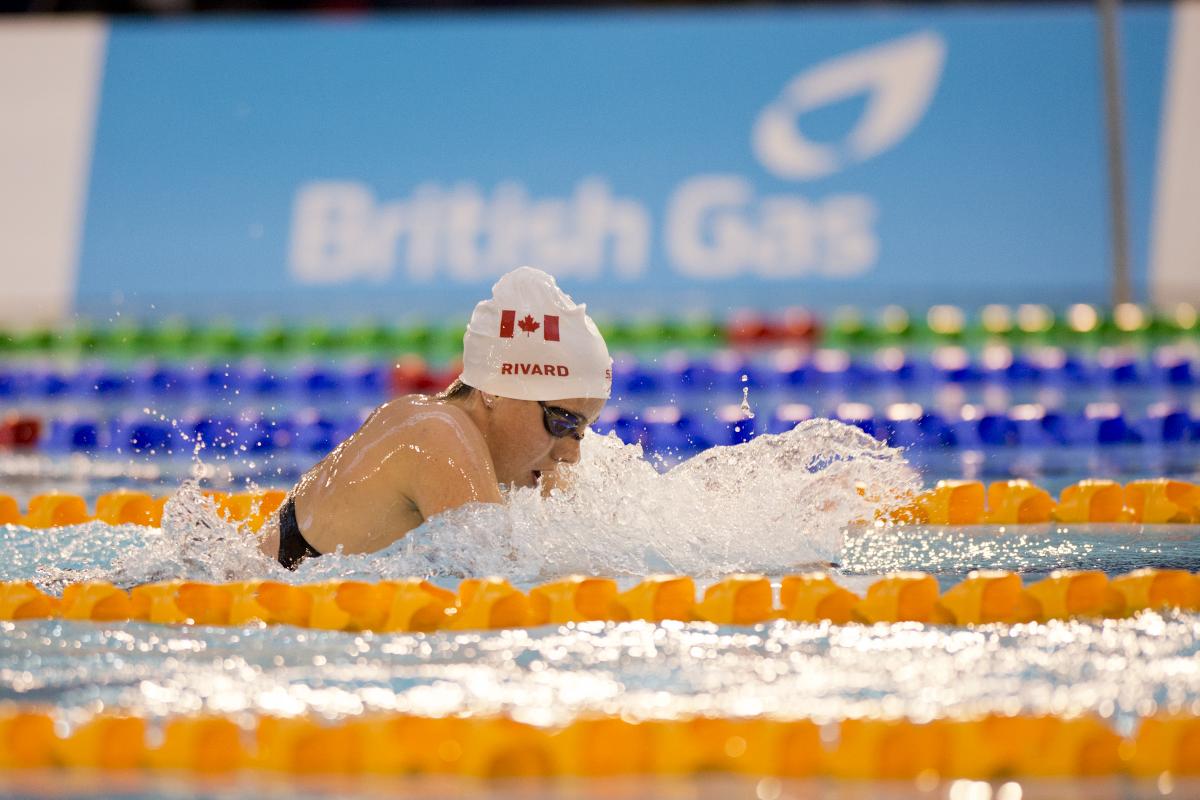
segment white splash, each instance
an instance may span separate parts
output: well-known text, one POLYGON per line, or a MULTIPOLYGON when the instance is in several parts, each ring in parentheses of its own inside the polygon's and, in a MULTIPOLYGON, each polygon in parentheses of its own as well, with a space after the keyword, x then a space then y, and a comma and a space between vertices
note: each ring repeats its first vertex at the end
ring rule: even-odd
POLYGON ((178 579, 218 582, 246 579, 267 575, 280 566, 260 551, 257 538, 221 516, 211 498, 203 494, 194 481, 184 482, 165 504, 160 529, 148 529, 135 526, 111 528, 95 522, 80 528, 79 535, 109 537, 113 557, 106 564, 72 569, 46 563, 38 567, 35 581, 45 589, 57 592, 67 583, 88 580, 104 580, 125 587, 151 582, 178 579), (136 543, 128 541, 126 528, 141 534, 136 543))
POLYGON ((858 520, 871 520, 877 507, 898 503, 905 493, 919 489, 919 477, 900 453, 851 426, 828 420, 812 420, 780 435, 763 435, 743 445, 710 449, 661 475, 646 461, 639 446, 622 444, 614 435, 586 437, 580 464, 569 471, 570 489, 545 498, 532 489, 513 491, 504 506, 472 505, 438 516, 384 551, 367 556, 322 558, 304 562, 296 577, 307 580, 351 573, 382 577, 413 575, 503 575, 519 581, 541 580, 568 574, 640 575, 668 570, 706 577, 740 570, 779 574, 838 559, 844 530, 858 520), (865 499, 855 486, 860 483, 872 488, 874 500, 865 499))
POLYGON ((218 581, 264 577, 299 582, 336 578, 376 579, 415 576, 503 576, 520 583, 576 573, 629 576, 668 571, 705 577, 745 570, 779 574, 839 560, 845 530, 919 487, 919 476, 900 453, 851 426, 828 420, 812 420, 780 435, 762 435, 743 445, 711 448, 661 475, 644 457, 640 446, 624 444, 614 436, 589 435, 583 442, 581 462, 568 470, 569 488, 545 498, 535 489, 514 489, 503 505, 474 504, 437 516, 378 554, 347 556, 335 553, 304 562, 296 572, 288 572, 258 550, 258 539, 219 517, 214 504, 189 481, 167 502, 161 531, 149 532, 139 546, 120 548, 108 565, 75 571, 42 569, 41 582, 50 585, 84 577, 109 580, 122 585, 177 578, 218 581), (856 487, 870 486, 870 500, 856 487))

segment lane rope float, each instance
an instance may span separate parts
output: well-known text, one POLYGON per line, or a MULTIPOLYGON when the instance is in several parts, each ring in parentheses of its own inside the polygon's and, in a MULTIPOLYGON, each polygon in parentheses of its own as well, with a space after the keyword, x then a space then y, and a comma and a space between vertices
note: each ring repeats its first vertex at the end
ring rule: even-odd
POLYGON ((101 580, 68 584, 58 598, 45 593, 31 582, 0 583, 0 620, 17 621, 44 618, 100 622, 143 622, 171 625, 244 625, 258 622, 337 631, 420 632, 503 629, 588 622, 673 621, 750 625, 779 620, 807 623, 860 624, 907 622, 955 626, 995 623, 1028 623, 1081 618, 1120 619, 1148 610, 1200 611, 1200 576, 1183 570, 1143 568, 1111 579, 1102 571, 1059 571, 1026 586, 1016 572, 977 570, 942 594, 934 576, 921 572, 893 572, 871 583, 861 597, 822 572, 783 576, 777 603, 771 579, 759 574, 734 574, 715 581, 697 599, 695 579, 681 575, 651 575, 622 592, 613 578, 575 575, 532 587, 526 594, 501 577, 464 579, 454 592, 419 578, 375 582, 340 580, 298 585, 262 579, 221 584, 182 580, 143 584, 127 590, 101 580))
POLYGON ((373 713, 333 722, 301 717, 195 716, 151 720, 114 711, 102 712, 60 736, 53 711, 32 708, 0 709, 0 771, 31 769, 144 770, 213 774, 254 771, 309 775, 458 775, 478 778, 690 774, 720 772, 787 777, 874 779, 1038 777, 1200 775, 1200 716, 1159 714, 1142 719, 1133 736, 1122 737, 1098 717, 1000 716, 916 723, 907 720, 851 719, 822 724, 813 721, 710 717, 637 721, 619 717, 583 717, 557 728, 541 728, 503 717, 430 717, 373 713))
MULTIPOLYGON (((1023 479, 996 481, 986 486, 980 481, 944 480, 894 509, 878 514, 878 521, 898 525, 1015 525, 1052 523, 1179 524, 1200 524, 1200 484, 1165 477, 1121 484, 1107 479, 1085 479, 1065 487, 1057 500, 1045 489, 1023 479)), ((136 524, 156 527, 161 525, 163 507, 168 498, 125 490, 100 495, 92 511, 78 494, 46 493, 31 497, 23 513, 15 498, 0 494, 0 523, 42 528, 81 524, 96 520, 112 525, 136 524)), ((220 516, 256 532, 287 496, 281 489, 240 494, 206 490, 202 493, 212 499, 220 516)), ((860 494, 869 495, 867 487, 859 487, 860 494)))

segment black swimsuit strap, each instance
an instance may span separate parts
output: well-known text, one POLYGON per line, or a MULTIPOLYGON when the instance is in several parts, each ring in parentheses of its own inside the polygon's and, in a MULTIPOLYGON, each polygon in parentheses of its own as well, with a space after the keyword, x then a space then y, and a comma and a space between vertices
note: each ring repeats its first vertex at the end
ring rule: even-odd
POLYGON ((318 557, 323 555, 313 548, 303 536, 297 522, 293 497, 289 494, 286 500, 281 506, 279 512, 279 529, 280 533, 279 542, 278 560, 286 569, 295 570, 304 559, 311 557, 318 557))

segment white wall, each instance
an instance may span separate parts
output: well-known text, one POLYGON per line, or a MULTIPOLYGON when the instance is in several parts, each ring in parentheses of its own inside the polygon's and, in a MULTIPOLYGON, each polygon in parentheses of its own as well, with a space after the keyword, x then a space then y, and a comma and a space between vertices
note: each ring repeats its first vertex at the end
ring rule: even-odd
POLYGON ((107 25, 99 19, 37 19, 0 22, 0 328, 63 320, 71 314, 99 88, 103 70, 107 25))
POLYGON ((1152 299, 1156 304, 1169 305, 1182 301, 1200 302, 1200 2, 1178 2, 1173 11, 1172 30, 1159 150, 1158 171, 1150 257, 1150 282, 1152 299))

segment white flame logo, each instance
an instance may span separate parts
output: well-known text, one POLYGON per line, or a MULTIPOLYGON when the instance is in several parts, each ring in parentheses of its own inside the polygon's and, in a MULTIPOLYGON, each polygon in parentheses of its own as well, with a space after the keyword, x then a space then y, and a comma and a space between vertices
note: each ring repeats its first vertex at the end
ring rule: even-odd
POLYGON ((864 161, 884 151, 903 139, 923 116, 939 83, 946 52, 945 41, 936 33, 924 31, 828 61, 810 69, 792 79, 778 99, 765 108, 756 120, 752 136, 754 153, 765 168, 777 177, 798 180, 825 177, 848 165, 864 161), (805 112, 864 93, 868 93, 867 107, 843 142, 834 144, 817 143, 805 137, 798 124, 805 112))

